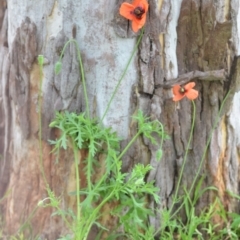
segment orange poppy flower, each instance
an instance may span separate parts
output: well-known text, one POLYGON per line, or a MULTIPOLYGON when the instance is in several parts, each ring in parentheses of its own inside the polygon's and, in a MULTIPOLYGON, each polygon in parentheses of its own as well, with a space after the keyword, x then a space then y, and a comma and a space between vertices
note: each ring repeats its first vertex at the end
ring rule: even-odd
POLYGON ((136 32, 143 27, 146 21, 146 14, 148 10, 148 2, 145 0, 133 0, 132 4, 126 2, 122 3, 121 7, 120 8, 120 15, 121 15, 129 20, 133 21, 132 22, 132 28, 134 32, 136 32))
POLYGON ((186 96, 188 99, 193 100, 197 98, 198 96, 198 91, 193 89, 193 88, 195 85, 195 83, 194 82, 190 82, 184 86, 177 85, 173 86, 172 90, 174 95, 173 100, 174 101, 180 101, 182 99, 186 96))

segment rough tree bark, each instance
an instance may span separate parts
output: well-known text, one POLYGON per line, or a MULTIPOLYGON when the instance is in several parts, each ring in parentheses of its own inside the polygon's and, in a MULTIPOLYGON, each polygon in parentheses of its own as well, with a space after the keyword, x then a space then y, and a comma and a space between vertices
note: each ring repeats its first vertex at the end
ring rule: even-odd
MULTIPOLYGON (((119 15, 118 10, 122 0, 103 0, 95 1, 53 0, 32 1, 24 0, 0 0, 0 150, 1 157, 0 168, 0 197, 6 196, 1 203, 1 215, 4 222, 6 234, 13 234, 32 211, 40 200, 47 196, 39 167, 38 116, 38 102, 40 71, 36 58, 40 53, 45 56, 43 87, 43 111, 42 109, 44 167, 50 187, 59 195, 63 194, 65 207, 74 205, 68 194, 74 184, 74 173, 71 160, 68 154, 62 155, 57 166, 48 141, 55 133, 49 129, 48 125, 54 116, 54 112, 66 110, 80 112, 85 109, 76 51, 72 44, 64 54, 62 74, 54 75, 54 64, 58 59, 65 42, 72 37, 76 38, 82 52, 92 116, 102 116, 106 106, 136 42, 136 35, 131 30, 129 23, 119 15)), ((123 139, 123 147, 136 129, 130 118, 139 108, 153 118, 160 119, 171 139, 164 142, 164 156, 160 162, 156 161, 156 149, 145 139, 139 139, 123 159, 123 167, 126 172, 137 162, 150 163, 155 169, 148 175, 148 180, 154 179, 160 190, 161 204, 153 207, 160 209, 170 205, 175 191, 190 131, 192 113, 191 102, 184 100, 177 106, 172 100, 171 85, 195 81, 200 94, 196 102, 196 119, 194 133, 181 185, 190 186, 198 168, 209 135, 224 97, 231 91, 223 110, 220 121, 214 132, 206 157, 201 175, 205 174, 204 186, 215 185, 219 190, 218 195, 226 208, 231 211, 240 212, 239 205, 227 196, 226 190, 239 194, 240 126, 238 119, 240 108, 239 80, 240 76, 240 5, 238 0, 182 0, 149 0, 149 11, 144 35, 137 54, 130 66, 124 80, 119 89, 104 123, 114 128, 123 139)), ((50 217, 52 209, 42 209, 37 211, 31 222, 33 234, 39 234, 44 239, 55 239, 65 232, 63 224, 58 218, 50 217)), ((196 207, 200 209, 212 202, 216 194, 210 192, 204 196, 196 207)), ((158 212, 149 220, 157 229, 161 224, 161 217, 158 212)))

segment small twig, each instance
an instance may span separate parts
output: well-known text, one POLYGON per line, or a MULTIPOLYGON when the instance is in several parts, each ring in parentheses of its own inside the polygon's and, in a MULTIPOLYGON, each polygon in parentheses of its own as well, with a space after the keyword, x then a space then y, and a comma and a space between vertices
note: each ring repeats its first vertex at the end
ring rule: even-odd
POLYGON ((171 79, 162 84, 159 84, 155 85, 155 88, 163 87, 164 88, 170 88, 174 85, 178 84, 179 85, 185 84, 190 81, 197 79, 199 80, 210 81, 225 81, 227 77, 226 78, 226 73, 225 69, 221 69, 221 70, 208 71, 204 72, 200 71, 195 71, 189 72, 185 74, 180 75, 178 78, 171 79))

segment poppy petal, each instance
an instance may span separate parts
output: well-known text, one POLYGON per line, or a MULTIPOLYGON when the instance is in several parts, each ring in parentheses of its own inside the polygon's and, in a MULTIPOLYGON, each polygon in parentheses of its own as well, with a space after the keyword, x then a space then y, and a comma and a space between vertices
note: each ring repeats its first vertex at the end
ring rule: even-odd
POLYGON ((174 95, 179 95, 179 91, 181 87, 180 85, 177 85, 173 86, 172 90, 174 95))
POLYGON ((134 7, 134 8, 139 6, 143 1, 144 3, 144 0, 133 0, 132 4, 134 7))
POLYGON ((141 19, 137 19, 134 15, 134 17, 132 21, 132 28, 134 32, 136 32, 140 29, 145 25, 146 18, 146 14, 144 14, 141 19))
POLYGON ((142 0, 142 4, 144 5, 145 14, 148 10, 149 5, 148 2, 146 0, 142 0))
POLYGON ((185 97, 185 94, 182 95, 180 94, 176 95, 174 95, 173 100, 174 101, 179 101, 185 97))
POLYGON ((145 13, 139 21, 138 19, 138 23, 140 29, 141 28, 145 25, 146 19, 146 15, 145 13))
POLYGON ((122 4, 120 8, 120 15, 121 15, 129 20, 133 20, 134 19, 134 15, 132 13, 134 10, 134 6, 132 4, 126 3, 125 2, 123 3, 122 4))
POLYGON ((134 20, 132 22, 132 29, 135 33, 136 32, 143 26, 139 25, 138 21, 134 20))
POLYGON ((193 89, 191 89, 185 93, 186 97, 191 100, 193 100, 197 98, 198 96, 198 91, 193 89))
POLYGON ((181 86, 180 85, 176 85, 174 86, 173 86, 172 90, 174 95, 173 100, 174 101, 178 101, 182 99, 183 97, 184 99, 185 93, 180 93, 180 90, 181 86))
POLYGON ((133 0, 132 4, 134 7, 134 8, 139 6, 143 7, 143 8, 145 11, 146 13, 148 10, 148 2, 145 0, 133 0))
POLYGON ((191 89, 195 86, 195 82, 190 82, 184 86, 184 89, 187 91, 191 89))

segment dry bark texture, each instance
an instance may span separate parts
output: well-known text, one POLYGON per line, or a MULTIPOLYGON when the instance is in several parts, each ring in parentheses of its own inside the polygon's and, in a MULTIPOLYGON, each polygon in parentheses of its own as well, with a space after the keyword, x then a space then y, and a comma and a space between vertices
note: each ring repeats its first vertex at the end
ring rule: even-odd
MULTIPOLYGON (((38 135, 39 129, 38 114, 39 110, 38 103, 40 71, 36 58, 40 53, 45 56, 43 84, 43 107, 42 112, 44 169, 50 186, 56 194, 64 196, 63 207, 74 207, 76 202, 67 194, 75 189, 75 179, 73 161, 70 153, 62 152, 57 165, 47 140, 58 135, 47 127, 54 116, 55 110, 60 111, 66 110, 80 112, 85 109, 76 51, 71 44, 63 56, 63 68, 60 75, 54 75, 54 63, 58 60, 61 50, 68 39, 74 37, 79 43, 82 52, 92 116, 102 116, 112 93, 124 68, 136 41, 136 34, 132 32, 130 23, 121 17, 118 12, 122 0, 97 1, 94 5, 83 1, 51 0, 45 1, 9 0, 7 5, 6 1, 0 0, 0 126, 0 198, 8 192, 7 197, 1 203, 1 209, 4 220, 6 233, 14 233, 34 209, 38 201, 46 197, 46 193, 39 166, 39 148, 38 135)), ((113 127, 123 138, 123 147, 134 133, 137 127, 130 117, 140 109, 154 119, 160 119, 171 139, 164 142, 164 153, 161 162, 156 161, 157 146, 152 146, 145 138, 140 138, 123 158, 123 170, 128 171, 136 163, 150 163, 155 169, 148 175, 148 180, 154 179, 160 190, 161 204, 156 206, 150 201, 150 205, 159 209, 170 205, 174 194, 189 136, 192 117, 192 103, 184 99, 178 104, 173 103, 170 87, 174 84, 184 84, 194 79, 200 97, 196 101, 196 116, 195 127, 181 186, 190 186, 198 168, 211 130, 215 121, 224 97, 231 90, 205 159, 201 173, 204 177, 204 186, 215 185, 219 190, 218 195, 228 210, 239 212, 237 204, 226 195, 226 189, 239 194, 239 181, 240 123, 236 120, 240 110, 239 99, 240 60, 239 27, 237 20, 240 16, 238 0, 224 1, 179 0, 177 4, 175 0, 149 0, 150 6, 144 35, 138 52, 132 63, 103 124, 113 127)), ((50 217, 52 209, 40 209, 31 221, 34 234, 39 234, 44 239, 57 239, 65 230, 62 222, 57 218, 50 217)), ((200 210, 214 199, 214 193, 209 193, 204 196, 196 207, 200 210)), ((161 217, 158 212, 149 220, 157 229, 161 224, 161 217)), ((82 152, 82 158, 87 153, 82 152)))
MULTIPOLYGON (((176 51, 179 77, 174 79, 168 79, 156 89, 155 94, 152 99, 152 114, 156 114, 156 103, 161 103, 162 109, 160 118, 170 136, 171 140, 165 142, 163 160, 157 164, 152 150, 151 164, 156 166, 156 170, 152 171, 148 180, 155 179, 160 189, 160 194, 162 201, 161 207, 170 206, 179 176, 190 132, 192 109, 191 102, 185 99, 176 105, 169 98, 168 91, 161 88, 170 87, 173 83, 181 84, 195 80, 200 95, 196 101, 196 116, 194 132, 190 147, 181 185, 190 188, 200 164, 208 138, 216 120, 221 105, 226 94, 231 91, 221 114, 220 122, 213 134, 213 138, 203 164, 203 168, 199 177, 204 176, 204 186, 216 186, 219 190, 218 195, 227 210, 239 212, 237 203, 226 194, 227 190, 239 194, 239 157, 238 153, 239 143, 238 125, 233 119, 237 117, 233 115, 232 110, 238 103, 233 100, 239 90, 239 60, 237 50, 239 46, 239 41, 233 42, 233 35, 238 35, 233 26, 236 22, 239 9, 238 1, 231 4, 227 1, 215 4, 214 1, 191 1, 183 0, 177 25, 177 46, 176 51), (219 4, 223 4, 224 14, 220 17, 219 4), (202 79, 202 71, 205 73, 202 79)), ((214 199, 216 193, 208 192, 200 200, 196 210, 200 211, 214 199)), ((161 220, 155 217, 150 221, 157 227, 161 224, 161 220)), ((182 187, 179 192, 184 193, 182 187)))

